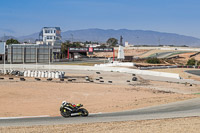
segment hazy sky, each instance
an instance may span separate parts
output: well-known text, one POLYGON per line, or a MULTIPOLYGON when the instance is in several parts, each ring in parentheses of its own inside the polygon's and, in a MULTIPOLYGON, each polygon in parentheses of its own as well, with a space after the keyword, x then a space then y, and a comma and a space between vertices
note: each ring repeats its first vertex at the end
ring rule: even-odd
POLYGON ((92 28, 111 29, 129 29, 136 30, 140 29, 145 30, 149 30, 173 33, 192 36, 200 38, 200 0, 0 0, 0 37, 4 34, 9 35, 21 36, 31 34, 40 31, 42 27, 47 26, 57 26, 61 27, 62 31, 82 29, 92 28))

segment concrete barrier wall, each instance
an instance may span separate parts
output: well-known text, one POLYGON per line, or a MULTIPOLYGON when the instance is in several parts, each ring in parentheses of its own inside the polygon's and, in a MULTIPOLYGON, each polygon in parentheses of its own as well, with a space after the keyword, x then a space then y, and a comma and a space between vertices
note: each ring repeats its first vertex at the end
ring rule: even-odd
MULTIPOLYGON (((151 50, 171 50, 174 51, 172 50, 181 51, 200 51, 200 48, 186 47, 127 47, 124 49, 136 49, 151 50)), ((117 48, 119 47, 115 47, 115 50, 119 49, 117 48)))
MULTIPOLYGON (((40 70, 49 70, 53 71, 60 70, 64 71, 65 70, 85 70, 102 71, 109 71, 120 72, 134 74, 149 75, 154 76, 158 76, 171 78, 180 79, 180 78, 179 74, 169 73, 163 72, 159 72, 144 70, 133 69, 125 68, 114 67, 98 66, 84 66, 66 65, 50 65, 52 66, 46 65, 37 65, 37 69, 40 70)), ((35 70, 36 68, 36 66, 34 65, 29 65, 27 64, 23 66, 20 64, 13 64, 12 67, 13 70, 22 70, 23 68, 23 67, 27 70, 35 70)), ((8 64, 4 66, 6 66, 6 69, 9 69, 10 67, 10 65, 8 64)), ((0 68, 3 69, 2 65, 0 65, 0 68)))
POLYGON ((140 67, 140 70, 144 70, 157 69, 164 69, 173 68, 177 68, 179 66, 152 66, 150 67, 140 67))
POLYGON ((125 62, 112 62, 114 63, 100 64, 95 64, 95 67, 101 66, 99 67, 113 66, 121 66, 132 67, 136 64, 133 63, 125 62))

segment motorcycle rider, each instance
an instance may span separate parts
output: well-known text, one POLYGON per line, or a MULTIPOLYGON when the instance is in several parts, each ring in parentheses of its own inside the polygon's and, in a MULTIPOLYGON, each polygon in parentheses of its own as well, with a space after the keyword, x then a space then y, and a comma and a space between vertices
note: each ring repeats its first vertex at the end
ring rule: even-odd
POLYGON ((62 104, 62 106, 66 106, 72 109, 72 111, 76 111, 77 109, 77 105, 72 103, 69 103, 65 101, 63 101, 62 104))

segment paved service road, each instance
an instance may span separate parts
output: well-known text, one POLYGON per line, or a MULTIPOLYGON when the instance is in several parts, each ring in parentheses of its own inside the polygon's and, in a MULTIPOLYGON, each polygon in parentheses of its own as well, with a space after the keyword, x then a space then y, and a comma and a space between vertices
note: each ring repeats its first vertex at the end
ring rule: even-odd
POLYGON ((140 109, 129 111, 122 112, 95 114, 91 114, 87 117, 73 117, 69 118, 57 117, 49 117, 31 118, 11 119, 0 119, 0 126, 25 126, 42 125, 46 125, 67 124, 89 123, 98 122, 108 122, 117 121, 138 120, 156 119, 169 118, 183 117, 196 116, 200 116, 200 98, 196 98, 190 100, 172 103, 168 104, 140 109))
POLYGON ((189 70, 185 71, 185 72, 195 75, 200 76, 200 70, 189 70))

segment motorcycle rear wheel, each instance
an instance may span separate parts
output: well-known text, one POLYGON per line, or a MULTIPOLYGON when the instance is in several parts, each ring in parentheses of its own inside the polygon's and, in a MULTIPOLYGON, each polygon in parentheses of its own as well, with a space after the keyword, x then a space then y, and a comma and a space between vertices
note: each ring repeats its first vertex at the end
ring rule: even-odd
POLYGON ((81 113, 81 116, 85 117, 89 115, 88 111, 86 109, 82 108, 80 109, 81 113))

